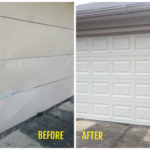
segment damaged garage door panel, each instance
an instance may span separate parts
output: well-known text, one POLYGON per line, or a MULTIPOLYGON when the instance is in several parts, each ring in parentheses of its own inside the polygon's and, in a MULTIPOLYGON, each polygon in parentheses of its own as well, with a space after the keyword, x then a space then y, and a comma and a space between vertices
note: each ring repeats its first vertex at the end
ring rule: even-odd
POLYGON ((73 21, 74 13, 73 9, 74 5, 72 1, 72 3, 50 3, 43 2, 45 3, 37 3, 39 2, 34 3, 30 2, 31 3, 22 3, 18 2, 14 3, 6 3, 2 2, 0 6, 0 15, 3 16, 17 19, 29 21, 34 22, 51 25, 58 26, 65 28, 73 29, 74 25, 73 21), (17 13, 20 12, 22 13, 17 13))
POLYGON ((4 96, 4 95, 19 91, 24 90, 31 88, 48 83, 65 78, 73 75, 73 55, 69 55, 67 56, 47 57, 27 59, 21 59, 4 61, 0 61, 0 67, 1 71, 0 76, 0 84, 1 82, 0 91, 0 96, 4 96))
POLYGON ((26 22, 22 22, 17 20, 13 20, 5 18, 0 18, 0 22, 1 26, 0 31, 0 60, 7 59, 11 59, 33 57, 52 56, 56 55, 60 55, 73 54, 73 31, 60 28, 58 28, 36 24, 26 22))
POLYGON ((31 89, 31 90, 7 97, 0 100, 0 126, 0 133, 34 116, 39 112, 41 112, 51 107, 72 96, 73 94, 73 77, 68 77, 70 78, 60 80, 60 81, 45 85, 37 88, 31 89))

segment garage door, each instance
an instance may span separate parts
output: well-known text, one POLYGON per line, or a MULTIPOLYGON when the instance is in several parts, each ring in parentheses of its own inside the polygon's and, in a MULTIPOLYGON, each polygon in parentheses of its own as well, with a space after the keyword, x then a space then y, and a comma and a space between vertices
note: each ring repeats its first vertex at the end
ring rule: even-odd
POLYGON ((110 36, 106 37, 78 38, 77 41, 77 87, 76 85, 77 93, 77 117, 90 119, 126 123, 133 124, 146 125, 150 125, 150 34, 131 34, 133 35, 110 36))

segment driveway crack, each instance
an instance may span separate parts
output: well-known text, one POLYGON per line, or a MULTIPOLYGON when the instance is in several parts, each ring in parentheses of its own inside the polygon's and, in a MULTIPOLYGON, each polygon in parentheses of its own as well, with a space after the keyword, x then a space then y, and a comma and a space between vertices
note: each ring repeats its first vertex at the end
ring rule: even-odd
POLYGON ((132 125, 128 125, 130 126, 124 131, 122 135, 117 138, 109 147, 110 148, 112 148, 118 141, 122 139, 125 135, 133 126, 132 125))

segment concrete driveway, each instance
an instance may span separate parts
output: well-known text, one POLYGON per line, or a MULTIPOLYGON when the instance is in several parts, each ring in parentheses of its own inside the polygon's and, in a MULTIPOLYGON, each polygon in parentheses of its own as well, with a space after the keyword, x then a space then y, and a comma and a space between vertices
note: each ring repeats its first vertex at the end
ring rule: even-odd
POLYGON ((76 136, 77 148, 150 148, 150 127, 145 126, 131 125, 127 124, 115 123, 99 121, 81 119, 77 119, 76 124, 76 128, 77 132, 76 136), (89 138, 88 140, 82 139, 83 131, 102 131, 103 133, 103 140, 93 140, 89 138))
POLYGON ((16 126, 0 134, 0 148, 43 148, 41 147, 48 148, 73 148, 74 146, 74 101, 73 97, 72 97, 59 104, 32 118, 16 126), (64 132, 63 136, 64 140, 41 139, 38 139, 38 131, 64 131, 64 132))

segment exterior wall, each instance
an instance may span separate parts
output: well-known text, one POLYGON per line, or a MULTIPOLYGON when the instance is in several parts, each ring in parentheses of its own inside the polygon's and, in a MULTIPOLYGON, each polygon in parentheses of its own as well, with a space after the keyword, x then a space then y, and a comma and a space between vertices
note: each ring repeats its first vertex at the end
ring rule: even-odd
POLYGON ((73 13, 74 3, 0 3, 0 25, 1 23, 0 33, 0 82, 0 133, 30 118, 38 113, 47 109, 68 98, 73 95, 73 55, 74 49, 73 13))

